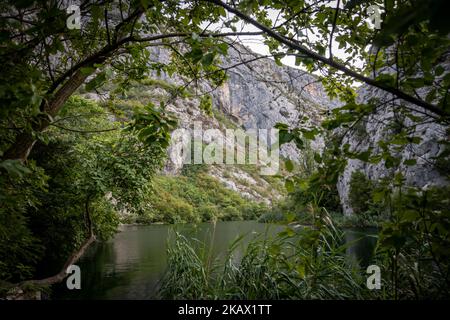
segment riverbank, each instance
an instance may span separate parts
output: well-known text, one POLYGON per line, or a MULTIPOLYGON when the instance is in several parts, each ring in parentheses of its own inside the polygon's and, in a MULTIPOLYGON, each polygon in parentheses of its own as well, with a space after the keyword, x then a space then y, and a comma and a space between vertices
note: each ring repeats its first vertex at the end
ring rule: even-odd
MULTIPOLYGON (((338 212, 331 212, 329 215, 331 220, 336 227, 341 228, 380 228, 382 223, 385 221, 383 218, 375 216, 355 215, 344 215, 338 212)), ((286 224, 286 223, 294 221, 301 225, 308 226, 313 225, 312 217, 304 212, 295 214, 289 213, 283 213, 279 212, 272 210, 274 211, 269 211, 258 218, 258 222, 265 223, 286 224)))
POLYGON ((176 176, 158 176, 154 178, 154 186, 152 191, 147 200, 148 208, 142 213, 138 215, 122 215, 121 222, 127 224, 141 224, 146 225, 156 223, 166 223, 170 224, 181 223, 196 223, 214 220, 232 221, 233 220, 249 220, 256 219, 270 208, 265 203, 259 203, 242 197, 238 192, 228 189, 218 180, 204 172, 199 170, 193 174, 186 172, 185 175, 176 176))

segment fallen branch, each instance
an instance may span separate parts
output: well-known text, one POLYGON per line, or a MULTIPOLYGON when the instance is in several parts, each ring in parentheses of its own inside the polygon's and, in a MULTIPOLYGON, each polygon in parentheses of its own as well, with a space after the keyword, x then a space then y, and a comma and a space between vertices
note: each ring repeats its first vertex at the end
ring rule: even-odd
POLYGON ((73 264, 83 255, 86 250, 96 239, 95 234, 91 233, 90 237, 83 243, 79 250, 72 254, 67 260, 60 272, 50 277, 42 279, 36 280, 29 280, 19 283, 18 287, 24 287, 30 285, 52 285, 60 282, 65 279, 67 275, 66 271, 69 266, 73 264))
POLYGON ((81 257, 82 257, 88 247, 96 240, 96 236, 94 234, 89 209, 90 196, 86 199, 85 208, 85 212, 87 225, 89 236, 83 243, 80 248, 69 257, 60 272, 55 275, 43 279, 35 280, 27 280, 19 283, 18 286, 20 288, 31 285, 35 285, 42 286, 52 285, 60 282, 65 279, 67 275, 66 271, 69 266, 74 264, 81 257))

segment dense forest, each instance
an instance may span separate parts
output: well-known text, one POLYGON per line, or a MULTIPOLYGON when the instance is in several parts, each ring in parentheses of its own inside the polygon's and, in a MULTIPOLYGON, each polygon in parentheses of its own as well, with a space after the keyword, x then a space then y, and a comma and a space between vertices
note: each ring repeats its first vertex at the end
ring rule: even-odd
MULTIPOLYGON (((255 221, 283 229, 269 238, 262 234, 249 241, 242 252, 236 253, 244 236, 230 242, 221 259, 216 259, 204 243, 197 243, 177 231, 167 248, 167 262, 156 296, 167 299, 449 299, 450 285, 450 45, 447 0, 184 0, 18 1, 0 1, 0 285, 0 298, 15 299, 50 297, 53 288, 67 277, 66 270, 96 244, 112 241, 125 225, 208 224, 214 229, 219 221, 255 221), (232 165, 220 163, 180 163, 173 157, 175 132, 180 129, 193 130, 196 121, 224 135, 227 130, 276 129, 280 163, 276 174, 263 174, 261 156, 253 163, 249 140, 236 148, 251 153, 243 158, 233 148, 232 160, 241 159, 232 165), (359 263, 347 258, 350 244, 345 235, 346 229, 376 229, 369 262, 359 263), (367 265, 379 267, 382 281, 375 291, 367 286, 367 265), (251 44, 257 42, 266 53, 252 51, 251 44)), ((210 151, 214 137, 198 142, 194 133, 188 142, 205 154, 210 151)), ((214 148, 213 159, 226 157, 214 148)), ((263 150, 276 142, 267 137, 263 150)))

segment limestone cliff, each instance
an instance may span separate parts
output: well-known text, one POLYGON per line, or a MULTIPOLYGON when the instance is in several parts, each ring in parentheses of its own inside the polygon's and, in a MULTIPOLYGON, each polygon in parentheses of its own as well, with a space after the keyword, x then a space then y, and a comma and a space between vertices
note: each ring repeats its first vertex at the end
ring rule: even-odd
MULTIPOLYGON (((222 59, 221 66, 226 69, 228 78, 222 86, 216 88, 206 81, 201 81, 195 86, 189 86, 190 95, 173 98, 167 87, 184 85, 183 78, 177 75, 154 74, 156 85, 139 94, 141 99, 148 99, 156 104, 160 101, 168 101, 167 108, 179 118, 179 127, 191 130, 194 122, 201 122, 203 129, 218 129, 222 131, 228 128, 257 129, 271 129, 278 121, 294 127, 301 126, 319 126, 329 110, 341 106, 340 102, 328 98, 318 78, 304 71, 286 66, 279 66, 272 60, 261 56, 240 45, 235 45, 229 49, 228 56, 222 59), (213 116, 207 114, 200 108, 201 98, 205 96, 211 96, 213 104, 213 116), (309 120, 304 123, 299 122, 305 117, 309 120)), ((401 165, 387 170, 384 163, 372 164, 350 159, 346 168, 337 185, 344 213, 351 214, 352 210, 349 201, 349 184, 352 173, 357 170, 364 172, 368 178, 375 180, 392 175, 401 170, 405 176, 407 184, 422 187, 435 184, 440 185, 448 182, 433 165, 431 160, 443 150, 437 141, 447 138, 444 126, 433 123, 415 123, 410 119, 404 119, 403 125, 414 126, 414 130, 410 135, 420 135, 421 141, 417 144, 413 144, 398 154, 402 161, 412 158, 417 158, 417 164, 412 166, 401 165)), ((210 167, 209 173, 223 183, 226 187, 238 192, 244 197, 254 200, 269 203, 283 195, 283 182, 259 175, 257 171, 248 167, 235 165, 215 165, 210 167)), ((353 151, 364 151, 370 146, 375 154, 379 149, 379 143, 391 134, 398 115, 390 107, 381 108, 374 114, 360 121, 354 133, 346 137, 342 143, 348 143, 353 151)), ((386 93, 363 86, 359 91, 359 101, 366 101, 372 97, 376 97, 385 102, 391 99, 386 93)), ((281 156, 299 161, 303 154, 292 144, 282 145, 281 156)), ((158 48, 151 51, 152 62, 169 62, 168 51, 158 48)), ((179 174, 183 161, 176 161, 168 161, 165 168, 166 174, 179 174)), ((311 148, 320 151, 322 147, 322 141, 319 137, 311 144, 311 148)), ((420 111, 412 114, 418 117, 422 115, 420 111)))
MULTIPOLYGON (((223 59, 221 64, 227 71, 228 78, 222 86, 215 88, 205 81, 200 83, 193 89, 198 96, 174 99, 167 108, 176 115, 180 121, 180 128, 192 129, 194 121, 201 121, 203 129, 212 129, 216 128, 222 130, 229 128, 256 129, 271 129, 278 122, 285 123, 291 126, 298 126, 301 120, 307 117, 307 126, 319 125, 326 111, 339 104, 328 98, 320 82, 316 77, 304 71, 286 66, 279 66, 272 59, 264 58, 244 47, 239 45, 235 45, 229 49, 227 57, 223 59), (214 112, 213 117, 207 115, 199 108, 201 96, 197 94, 207 93, 212 97, 214 112)), ((268 202, 281 196, 280 192, 267 182, 268 179, 253 172, 246 172, 239 166, 222 165, 212 167, 209 172, 221 181, 228 187, 251 199, 268 202)), ((282 145, 281 152, 282 157, 297 160, 303 155, 293 144, 282 145)), ((180 159, 176 161, 168 161, 166 168, 167 174, 177 174, 181 168, 180 159)), ((157 78, 179 86, 183 81, 179 77, 162 74, 157 78)), ((153 59, 164 62, 169 60, 168 53, 159 49, 152 52, 153 59)), ((317 149, 321 149, 321 140, 317 139, 311 146, 317 149)))
POLYGON ((383 178, 392 178, 398 171, 404 175, 406 185, 421 188, 426 188, 432 186, 441 186, 450 183, 436 165, 435 158, 444 150, 444 145, 439 142, 448 138, 447 127, 434 121, 427 114, 424 110, 406 103, 405 105, 412 110, 409 117, 401 117, 389 103, 393 98, 383 91, 363 86, 359 91, 359 100, 363 102, 375 97, 382 106, 374 113, 360 121, 351 135, 346 136, 342 143, 349 143, 351 151, 364 151, 372 147, 372 154, 380 154, 381 150, 380 141, 387 141, 402 128, 408 132, 408 138, 416 137, 420 142, 407 144, 402 150, 397 151, 393 150, 392 155, 400 159, 399 164, 387 168, 384 160, 377 163, 370 163, 350 158, 346 167, 337 184, 338 190, 340 196, 344 214, 351 215, 353 211, 349 202, 350 182, 352 172, 361 171, 371 180, 377 180, 383 178), (416 163, 412 165, 404 162, 411 159, 415 159, 416 163))

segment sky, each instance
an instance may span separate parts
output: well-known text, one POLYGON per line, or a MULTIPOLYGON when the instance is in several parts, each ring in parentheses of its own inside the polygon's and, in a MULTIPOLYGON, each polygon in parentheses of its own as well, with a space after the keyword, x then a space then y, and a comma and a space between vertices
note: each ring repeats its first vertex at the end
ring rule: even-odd
MULTIPOLYGON (((270 53, 268 48, 263 42, 263 36, 240 36, 241 43, 248 47, 253 51, 259 54, 264 55, 269 55, 270 53)), ((347 56, 343 49, 338 49, 338 42, 333 42, 332 47, 333 55, 337 57, 346 60, 347 56)), ((298 66, 295 65, 295 57, 289 56, 285 57, 281 60, 283 64, 295 68, 305 70, 305 69, 302 65, 298 66)), ((242 23, 238 29, 238 31, 248 32, 259 31, 257 28, 251 25, 242 23)), ((222 26, 217 24, 215 25, 213 24, 208 27, 208 30, 213 30, 223 32, 232 32, 232 30, 228 28, 220 27, 222 26)), ((274 24, 278 15, 276 10, 270 10, 269 13, 269 17, 274 24)), ((363 63, 362 61, 357 61, 355 64, 356 67, 362 67, 363 63)), ((336 2, 330 2, 329 6, 336 6, 336 2)), ((227 19, 233 16, 228 13, 227 19)), ((277 25, 283 21, 279 19, 277 25)), ((314 40, 314 36, 311 36, 311 39, 314 40)), ((206 29, 207 24, 203 25, 206 29)), ((236 40, 236 37, 232 38, 236 40)), ((328 55, 328 51, 326 54, 328 55)), ((331 25, 330 30, 331 32, 331 25)))

